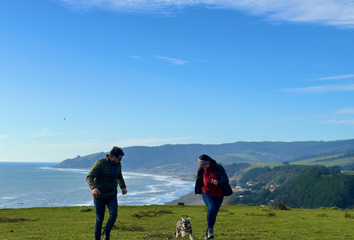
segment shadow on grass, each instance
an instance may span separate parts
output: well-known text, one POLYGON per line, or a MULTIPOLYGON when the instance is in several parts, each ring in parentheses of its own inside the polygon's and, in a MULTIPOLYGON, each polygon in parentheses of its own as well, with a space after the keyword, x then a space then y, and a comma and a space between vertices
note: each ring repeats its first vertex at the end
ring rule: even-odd
POLYGON ((175 239, 174 235, 172 234, 160 233, 156 232, 158 233, 152 233, 144 236, 144 239, 148 239, 155 238, 162 239, 160 238, 165 239, 175 239))
POLYGON ((128 224, 120 222, 119 220, 117 223, 118 224, 113 226, 113 229, 116 229, 126 231, 142 231, 144 230, 142 226, 135 224, 128 225, 128 224))
POLYGON ((263 217, 265 216, 272 217, 276 216, 276 213, 274 212, 270 212, 266 214, 259 213, 255 213, 254 212, 250 213, 245 213, 246 216, 259 216, 263 217))
POLYGON ((37 221, 40 219, 33 219, 17 218, 12 218, 0 217, 0 222, 14 222, 29 221, 37 221))
POLYGON ((170 214, 174 213, 170 210, 161 210, 155 209, 157 210, 143 211, 139 211, 139 212, 132 215, 132 217, 140 218, 143 217, 149 217, 162 216, 164 214, 170 214))

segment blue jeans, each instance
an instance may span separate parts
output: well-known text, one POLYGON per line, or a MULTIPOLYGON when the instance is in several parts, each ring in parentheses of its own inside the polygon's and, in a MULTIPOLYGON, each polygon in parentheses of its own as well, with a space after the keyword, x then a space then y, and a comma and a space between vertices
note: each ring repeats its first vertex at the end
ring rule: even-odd
POLYGON ((104 230, 111 230, 115 222, 117 217, 118 205, 117 196, 115 196, 109 199, 100 199, 94 198, 95 213, 96 215, 95 227, 94 232, 96 236, 100 236, 101 235, 102 225, 104 218, 105 210, 105 206, 107 206, 110 215, 104 230))
POLYGON ((207 207, 208 211, 207 212, 207 220, 208 228, 213 228, 216 220, 217 214, 223 201, 224 196, 218 197, 214 197, 210 195, 203 192, 202 193, 202 198, 207 207))

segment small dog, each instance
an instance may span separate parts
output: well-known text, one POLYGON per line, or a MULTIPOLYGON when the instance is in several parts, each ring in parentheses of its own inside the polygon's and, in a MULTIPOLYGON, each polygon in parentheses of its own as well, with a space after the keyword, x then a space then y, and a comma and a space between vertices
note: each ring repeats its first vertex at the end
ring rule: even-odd
POLYGON ((179 236, 179 232, 180 232, 182 237, 185 238, 187 233, 189 234, 190 240, 194 240, 193 234, 192 231, 191 223, 191 219, 190 217, 186 220, 183 218, 182 218, 177 222, 176 227, 176 238, 180 237, 179 236))

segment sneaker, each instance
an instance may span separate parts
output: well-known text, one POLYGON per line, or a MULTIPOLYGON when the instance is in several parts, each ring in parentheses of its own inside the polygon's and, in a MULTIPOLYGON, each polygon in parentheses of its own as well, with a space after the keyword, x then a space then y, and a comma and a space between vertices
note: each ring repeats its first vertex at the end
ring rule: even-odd
POLYGON ((208 230, 205 232, 205 236, 204 240, 209 240, 208 235, 208 230))
POLYGON ((105 230, 103 233, 103 239, 106 240, 110 240, 110 230, 105 230))
POLYGON ((214 238, 213 231, 213 229, 212 228, 208 228, 207 231, 207 235, 208 239, 210 239, 214 238))

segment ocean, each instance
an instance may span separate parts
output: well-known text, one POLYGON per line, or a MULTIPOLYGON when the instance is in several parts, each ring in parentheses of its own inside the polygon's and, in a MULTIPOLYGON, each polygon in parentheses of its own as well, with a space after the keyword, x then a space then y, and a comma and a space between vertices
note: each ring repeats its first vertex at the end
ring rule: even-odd
MULTIPOLYGON (((90 190, 86 181, 86 176, 90 170, 86 169, 65 169, 51 168, 58 163, 18 163, 0 162, 0 183, 1 187, 0 196, 0 208, 22 208, 45 207, 78 206, 93 206, 93 199, 90 190)), ((124 172, 123 170, 123 176, 127 186, 128 193, 123 196, 118 186, 118 205, 125 205, 134 206, 143 205, 160 205, 174 200, 193 191, 194 187, 194 182, 180 179, 169 176, 124 172)))

